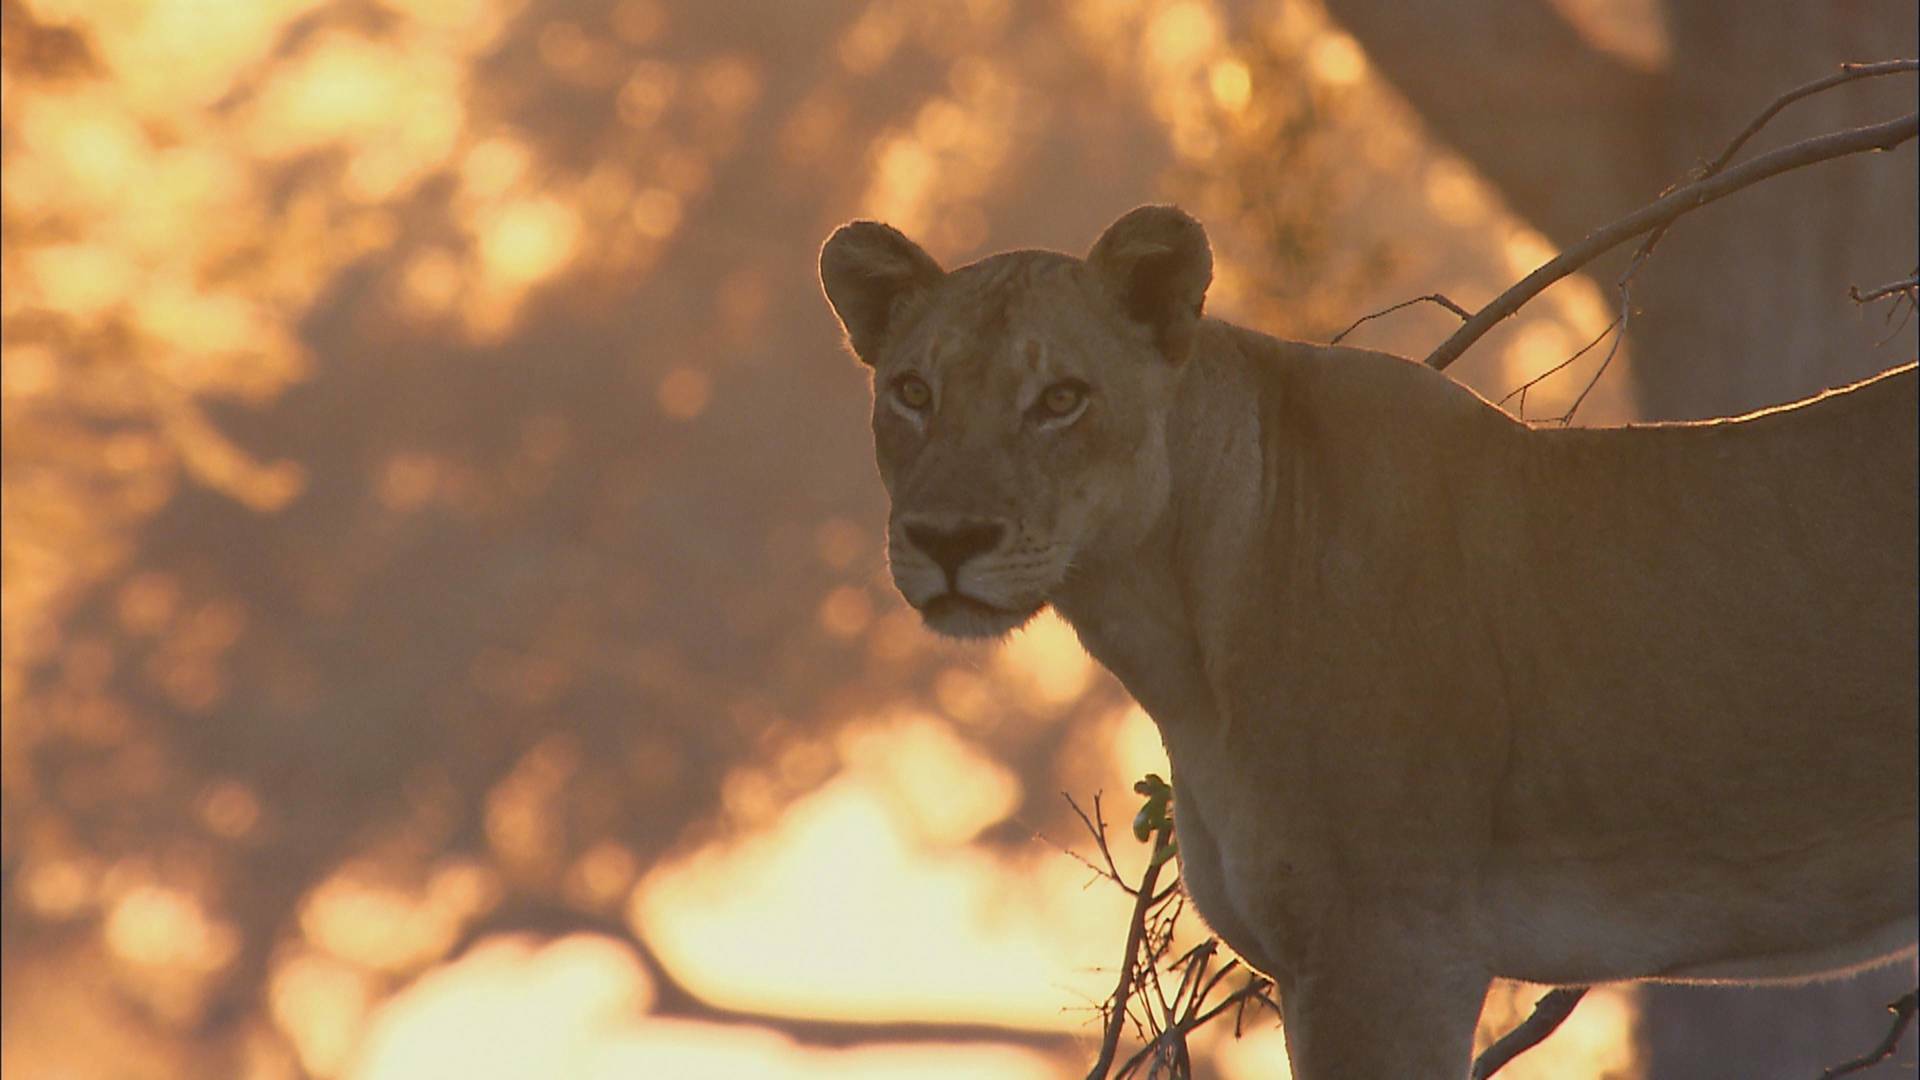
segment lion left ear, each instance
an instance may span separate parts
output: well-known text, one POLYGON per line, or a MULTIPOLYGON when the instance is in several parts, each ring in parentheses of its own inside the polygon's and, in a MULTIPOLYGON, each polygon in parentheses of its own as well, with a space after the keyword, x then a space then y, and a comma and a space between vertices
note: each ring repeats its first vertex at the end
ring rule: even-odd
POLYGON ((824 292, 845 330, 850 347, 861 361, 873 367, 903 302, 937 282, 945 274, 935 260, 898 230, 875 221, 856 221, 838 228, 823 246, 818 264, 824 292))
POLYGON ((1148 205, 1129 212, 1110 226, 1093 246, 1086 261, 1128 317, 1149 327, 1160 350, 1176 365, 1189 355, 1212 271, 1211 250, 1202 225, 1177 207, 1148 205))

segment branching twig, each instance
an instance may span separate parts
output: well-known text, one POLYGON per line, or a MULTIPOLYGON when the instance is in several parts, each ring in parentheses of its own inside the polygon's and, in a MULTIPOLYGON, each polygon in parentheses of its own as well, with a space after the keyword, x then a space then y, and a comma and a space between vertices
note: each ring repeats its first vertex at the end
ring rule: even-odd
POLYGON ((1895 294, 1900 294, 1912 297, 1916 292, 1920 292, 1920 273, 1902 280, 1890 283, 1863 291, 1856 286, 1849 286, 1849 296, 1856 304, 1863 304, 1895 294))
POLYGON ((1892 327, 1886 336, 1875 343, 1876 348, 1884 345, 1902 332, 1916 310, 1920 310, 1920 267, 1916 267, 1915 272, 1907 278, 1863 291, 1856 286, 1849 286, 1849 297, 1859 306, 1892 296, 1894 300, 1884 318, 1884 323, 1892 327))
POLYGON ((1613 323, 1615 333, 1606 353, 1583 388, 1564 412, 1553 420, 1563 426, 1571 424, 1573 416, 1609 368, 1626 336, 1633 313, 1631 294, 1632 281, 1651 254, 1651 246, 1647 245, 1638 252, 1616 283, 1619 299, 1618 313, 1613 323))
MULTIPOLYGON (((1732 140, 1713 161, 1694 171, 1687 179, 1693 183, 1721 173, 1744 145, 1788 105, 1812 95, 1852 81, 1880 76, 1912 72, 1920 68, 1920 60, 1904 59, 1864 64, 1843 64, 1835 74, 1808 83, 1782 94, 1771 103, 1732 140)), ((1636 255, 1637 260, 1649 256, 1671 226, 1669 222, 1658 227, 1649 234, 1636 255)), ((1670 186, 1663 196, 1673 191, 1670 186)))
POLYGON ((1426 358, 1426 365, 1443 370, 1490 329, 1548 287, 1624 241, 1663 226, 1696 209, 1773 176, 1822 161, 1871 150, 1890 150, 1920 133, 1920 112, 1894 120, 1806 139, 1675 190, 1651 204, 1599 230, 1540 267, 1474 314, 1465 324, 1426 358))
POLYGON ((1498 403, 1503 406, 1516 397, 1520 398, 1519 407, 1520 414, 1524 419, 1525 396, 1531 388, 1574 363, 1596 346, 1617 328, 1621 326, 1621 319, 1616 317, 1592 340, 1569 357, 1528 380, 1501 398, 1498 403))
MULTIPOLYGON (((1155 1055, 1166 1055, 1176 1066, 1175 1075, 1187 1075, 1177 1070, 1187 1061, 1186 1035, 1231 1010, 1241 1011, 1249 1004, 1264 1005, 1278 1014, 1280 1009, 1270 996, 1271 983, 1259 976, 1250 976, 1239 990, 1202 1012, 1190 1012, 1176 1019, 1165 1031, 1142 1047, 1122 1065, 1117 1074, 1120 1080, 1124 1080, 1155 1055)), ((1240 1031, 1240 1022, 1237 1015, 1235 1028, 1236 1038, 1240 1031)), ((1230 964, 1222 969, 1221 975, 1234 966, 1230 964)))
POLYGON ((1424 302, 1430 302, 1444 307, 1464 321, 1470 318, 1472 314, 1441 293, 1432 293, 1401 302, 1364 316, 1358 319, 1330 339, 1329 344, 1336 345, 1364 323, 1413 305, 1424 302))
POLYGON ((1154 901, 1158 876, 1167 861, 1162 855, 1171 851, 1173 824, 1168 820, 1154 831, 1152 853, 1138 886, 1131 890, 1135 898, 1118 982, 1106 1008, 1105 1023, 1099 1056, 1088 1074, 1088 1080, 1105 1080, 1112 1066, 1121 1032, 1126 1020, 1127 1005, 1136 983, 1136 966, 1147 931, 1148 918, 1154 901))
POLYGON ((1920 60, 1903 59, 1870 63, 1843 63, 1836 73, 1800 86, 1781 95, 1765 109, 1738 135, 1724 148, 1720 155, 1699 174, 1698 179, 1718 173, 1729 163, 1747 141, 1788 105, 1804 98, 1851 81, 1920 70, 1920 60))
POLYGON ((1554 989, 1541 998, 1528 1018, 1489 1047, 1474 1062, 1471 1073, 1472 1080, 1486 1080, 1516 1057, 1544 1040, 1566 1020, 1586 992, 1584 986, 1554 989))
MULTIPOLYGON (((1855 80, 1920 70, 1920 60, 1900 60, 1866 64, 1844 64, 1838 73, 1785 92, 1767 107, 1710 162, 1692 172, 1686 181, 1695 185, 1721 173, 1745 144, 1789 104, 1822 91, 1855 80)), ((1631 283, 1673 224, 1672 219, 1651 228, 1618 281, 1619 313, 1594 343, 1611 331, 1617 331, 1606 355, 1566 411, 1548 422, 1570 424, 1575 413, 1608 369, 1624 339, 1632 316, 1631 283)), ((1518 395, 1521 401, 1519 413, 1524 420, 1525 393, 1543 379, 1567 367, 1594 346, 1589 346, 1508 394, 1501 403, 1518 395)), ((1674 193, 1676 185, 1661 192, 1663 198, 1674 193)), ((1900 290, 1898 283, 1888 289, 1900 290)))
POLYGON ((1920 989, 1916 989, 1886 1006, 1894 1015, 1894 1020, 1887 1034, 1880 1044, 1868 1054, 1831 1067, 1822 1073, 1821 1080, 1828 1080, 1865 1069, 1892 1056, 1915 1016, 1916 1008, 1920 1003, 1920 989))
POLYGON ((1122 1080, 1150 1061, 1165 1065, 1173 1077, 1191 1075, 1187 1035, 1232 1008, 1243 1008, 1251 1000, 1279 1010, 1268 994, 1272 983, 1256 974, 1238 991, 1209 1008, 1214 991, 1241 963, 1234 959, 1214 970, 1219 940, 1210 938, 1166 964, 1184 906, 1177 881, 1156 889, 1159 874, 1177 848, 1171 804, 1171 788, 1151 773, 1134 788, 1147 798, 1132 825, 1137 838, 1152 842, 1148 862, 1137 884, 1129 885, 1119 874, 1105 835, 1106 824, 1098 796, 1089 815, 1068 795, 1068 802, 1096 842, 1106 867, 1080 856, 1080 861, 1102 877, 1112 879, 1135 898, 1119 978, 1112 996, 1101 1007, 1103 1027, 1100 1051, 1087 1080, 1106 1080, 1112 1073, 1121 1034, 1130 1023, 1142 1046, 1118 1070, 1122 1080), (1162 971, 1181 975, 1169 998, 1162 971))
POLYGON ((1062 791, 1063 797, 1094 838, 1098 849, 1105 863, 1104 869, 1070 849, 1066 849, 1067 853, 1101 876, 1110 880, 1130 895, 1137 895, 1136 890, 1126 882, 1120 873, 1112 856, 1106 837, 1106 828, 1101 805, 1101 795, 1096 792, 1093 799, 1094 810, 1091 818, 1069 794, 1062 791))

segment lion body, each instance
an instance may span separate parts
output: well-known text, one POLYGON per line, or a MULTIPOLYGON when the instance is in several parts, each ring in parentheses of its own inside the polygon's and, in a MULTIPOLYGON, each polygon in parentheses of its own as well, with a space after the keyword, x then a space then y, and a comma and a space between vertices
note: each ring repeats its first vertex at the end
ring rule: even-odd
POLYGON ((1183 881, 1208 923, 1279 986, 1296 1077, 1461 1075, 1489 977, 1581 985, 1623 979, 1771 981, 1839 974, 1913 952, 1917 895, 1917 508, 1916 373, 1913 365, 1798 404, 1726 421, 1587 430, 1529 429, 1434 370, 1379 353, 1287 343, 1220 322, 1133 304, 1143 274, 1119 241, 1081 260, 1019 252, 929 280, 892 307, 885 343, 861 352, 876 368, 875 440, 893 504, 895 578, 938 630, 996 633, 1050 602, 1160 726, 1172 765, 1183 881), (1085 416, 1034 422, 1034 388, 1063 379, 1089 387, 1085 416), (883 389, 905 369, 939 389, 925 412, 899 407, 883 389), (994 544, 963 558, 927 538, 992 520, 994 544))

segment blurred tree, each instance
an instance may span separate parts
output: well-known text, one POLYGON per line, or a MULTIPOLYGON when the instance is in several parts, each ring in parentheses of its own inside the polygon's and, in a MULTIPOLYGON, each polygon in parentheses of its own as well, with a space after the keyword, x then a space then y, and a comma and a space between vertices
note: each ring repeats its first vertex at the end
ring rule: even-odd
MULTIPOLYGON (((915 1038, 1060 1045, 1060 1037, 985 1025, 895 1025, 740 1016, 698 999, 658 963, 624 907, 637 879, 665 853, 765 821, 835 769, 835 730, 883 707, 937 709, 936 678, 946 666, 876 583, 880 492, 871 477, 859 366, 837 354, 813 265, 820 238, 854 212, 919 213, 943 256, 965 256, 990 239, 979 203, 1018 189, 1003 226, 1028 241, 1079 243, 1124 206, 1087 199, 1076 183, 1096 160, 1122 200, 1150 187, 1162 158, 1152 121, 1100 69, 1070 19, 976 4, 663 5, 642 0, 264 5, 218 21, 189 3, 148 20, 4 0, 7 150, 5 1016, 7 1062, 86 1075, 137 1056, 145 1076, 340 1074, 368 1009, 481 936, 504 930, 610 932, 649 962, 657 1014, 776 1025, 808 1044, 915 1038), (218 350, 218 317, 256 303, 260 319, 218 350), (177 70, 184 102, 137 93, 154 71, 177 70), (1054 100, 1066 102, 1044 138, 1020 141, 1054 100), (209 201, 175 209, 161 199, 196 183, 209 201)), ((1041 717, 986 689, 980 706, 1006 721, 967 735, 1022 773, 1028 824, 1064 816, 1052 778, 1073 720, 1111 711, 1102 694, 1041 717)), ((985 842, 1027 846, 1029 832, 1010 827, 985 842)))

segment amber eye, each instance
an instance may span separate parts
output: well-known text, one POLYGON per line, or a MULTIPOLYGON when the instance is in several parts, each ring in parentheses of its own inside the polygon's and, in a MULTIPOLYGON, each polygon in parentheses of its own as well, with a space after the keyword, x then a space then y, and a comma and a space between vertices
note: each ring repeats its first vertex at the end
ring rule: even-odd
POLYGON ((932 390, 925 381, 915 375, 904 375, 895 381, 893 387, 896 398, 901 404, 915 411, 923 410, 931 404, 932 390))
POLYGON ((1044 391, 1039 400, 1040 410, 1047 416, 1057 418, 1069 415, 1081 406, 1085 399, 1087 390, 1084 384, 1070 380, 1053 384, 1044 391))

